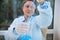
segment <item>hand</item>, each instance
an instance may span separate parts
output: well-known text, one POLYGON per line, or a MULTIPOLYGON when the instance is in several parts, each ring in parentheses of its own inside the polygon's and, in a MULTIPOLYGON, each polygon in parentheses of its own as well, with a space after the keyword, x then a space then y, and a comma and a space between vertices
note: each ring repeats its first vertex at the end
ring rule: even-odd
POLYGON ((37 2, 41 5, 45 4, 44 3, 44 0, 37 0, 37 2))
POLYGON ((18 34, 25 33, 29 31, 29 24, 27 23, 23 23, 23 22, 19 24, 15 29, 18 34))

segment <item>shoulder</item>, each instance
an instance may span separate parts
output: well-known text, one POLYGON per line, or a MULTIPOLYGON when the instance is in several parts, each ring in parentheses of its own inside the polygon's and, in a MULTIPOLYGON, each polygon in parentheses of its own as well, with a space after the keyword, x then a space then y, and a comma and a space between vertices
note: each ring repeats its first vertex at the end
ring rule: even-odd
POLYGON ((16 18, 15 17, 14 21, 22 21, 24 18, 24 16, 20 16, 16 18))
POLYGON ((19 16, 19 17, 14 19, 12 23, 12 24, 16 24, 23 20, 23 16, 19 16))

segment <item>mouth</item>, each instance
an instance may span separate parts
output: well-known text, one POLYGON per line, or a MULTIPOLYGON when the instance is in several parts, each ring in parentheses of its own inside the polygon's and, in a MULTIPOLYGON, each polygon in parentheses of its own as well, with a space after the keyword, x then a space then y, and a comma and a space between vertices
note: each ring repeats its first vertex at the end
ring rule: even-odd
POLYGON ((26 12, 29 13, 31 12, 26 12))
POLYGON ((29 12, 27 12, 28 16, 30 16, 32 14, 29 12))

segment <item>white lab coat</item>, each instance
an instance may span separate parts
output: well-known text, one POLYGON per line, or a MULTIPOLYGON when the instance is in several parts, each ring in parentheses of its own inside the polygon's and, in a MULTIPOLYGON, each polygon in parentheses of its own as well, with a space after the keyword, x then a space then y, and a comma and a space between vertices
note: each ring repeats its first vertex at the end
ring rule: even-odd
MULTIPOLYGON (((46 28, 51 24, 52 20, 52 10, 50 6, 50 4, 51 3, 47 2, 48 6, 48 8, 44 9, 40 8, 40 6, 39 4, 37 8, 38 10, 40 15, 33 17, 32 17, 29 19, 31 28, 30 32, 28 32, 28 35, 31 31, 32 35, 32 40, 43 40, 43 36, 41 30, 41 28, 46 28)), ((18 39, 20 35, 17 33, 16 32, 15 30, 14 32, 15 27, 21 22, 26 19, 23 17, 25 16, 21 16, 17 18, 12 22, 12 23, 8 29, 8 31, 5 35, 5 40, 17 40, 18 39)))

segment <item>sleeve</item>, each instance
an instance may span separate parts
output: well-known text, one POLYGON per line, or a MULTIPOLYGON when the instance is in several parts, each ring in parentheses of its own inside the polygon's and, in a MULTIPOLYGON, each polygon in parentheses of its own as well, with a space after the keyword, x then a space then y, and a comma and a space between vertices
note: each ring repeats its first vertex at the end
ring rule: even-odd
POLYGON ((50 5, 50 2, 46 2, 48 3, 48 7, 49 8, 45 9, 40 8, 40 10, 38 6, 37 8, 39 12, 39 14, 40 15, 36 16, 36 21, 37 23, 36 24, 41 28, 46 28, 50 25, 52 21, 52 16, 53 18, 52 13, 52 9, 50 5))
POLYGON ((15 29, 15 27, 17 24, 17 17, 12 23, 8 29, 8 30, 5 34, 5 40, 17 40, 17 39, 19 36, 14 29, 15 29))
POLYGON ((38 12, 39 10, 39 14, 42 13, 46 13, 50 10, 49 9, 51 10, 50 2, 46 2, 42 5, 38 5, 37 8, 38 12))

